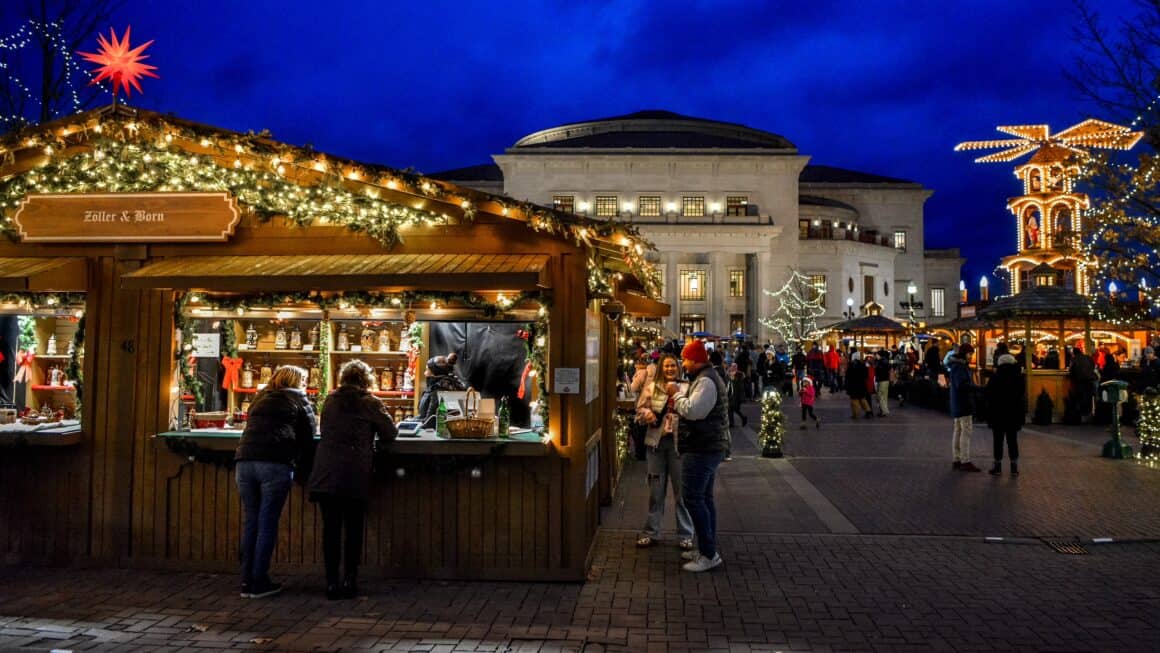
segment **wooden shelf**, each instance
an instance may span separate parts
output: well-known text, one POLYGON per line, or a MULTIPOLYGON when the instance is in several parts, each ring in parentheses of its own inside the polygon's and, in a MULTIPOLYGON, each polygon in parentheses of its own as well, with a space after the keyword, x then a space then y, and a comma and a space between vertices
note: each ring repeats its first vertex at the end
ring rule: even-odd
POLYGON ((415 395, 414 391, 372 391, 372 394, 377 397, 388 398, 413 399, 415 395))
MULTIPOLYGON (((256 388, 242 388, 240 387, 233 390, 235 392, 241 394, 256 394, 259 390, 256 388)), ((311 395, 316 395, 319 393, 318 389, 312 388, 306 388, 306 394, 311 395)))
POLYGON ((64 386, 42 385, 33 384, 28 387, 34 391, 70 392, 75 392, 75 386, 64 386))
POLYGON ((251 353, 289 355, 316 355, 320 352, 317 350, 279 349, 245 349, 239 348, 238 351, 239 356, 245 354, 251 353))
POLYGON ((331 351, 330 353, 334 355, 345 355, 368 356, 406 356, 408 352, 398 351, 351 351, 331 351))
POLYGON ((71 356, 67 354, 58 354, 54 355, 40 354, 34 354, 34 360, 67 360, 71 359, 71 356))

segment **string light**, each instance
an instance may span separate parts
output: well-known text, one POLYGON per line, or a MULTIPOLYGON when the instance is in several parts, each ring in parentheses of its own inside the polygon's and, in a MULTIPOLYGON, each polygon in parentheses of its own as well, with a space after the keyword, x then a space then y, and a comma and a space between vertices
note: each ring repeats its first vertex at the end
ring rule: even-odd
POLYGON ((762 289, 764 293, 775 300, 777 308, 772 316, 758 320, 763 326, 773 331, 786 343, 800 344, 818 331, 816 319, 825 314, 824 302, 825 288, 818 288, 811 279, 792 268, 790 279, 778 290, 772 291, 762 289))

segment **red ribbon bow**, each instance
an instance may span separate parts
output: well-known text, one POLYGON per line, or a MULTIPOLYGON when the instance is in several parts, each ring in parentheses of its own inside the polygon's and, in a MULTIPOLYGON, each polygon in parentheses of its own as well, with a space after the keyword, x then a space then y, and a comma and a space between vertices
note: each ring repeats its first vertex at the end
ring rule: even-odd
POLYGON ((31 370, 32 364, 35 358, 35 354, 31 351, 18 353, 18 369, 14 378, 14 382, 24 382, 26 383, 31 381, 31 370))
POLYGON ((222 388, 233 391, 237 389, 240 385, 240 371, 243 363, 243 359, 239 357, 235 357, 223 356, 221 362, 224 368, 225 372, 221 386, 222 388))

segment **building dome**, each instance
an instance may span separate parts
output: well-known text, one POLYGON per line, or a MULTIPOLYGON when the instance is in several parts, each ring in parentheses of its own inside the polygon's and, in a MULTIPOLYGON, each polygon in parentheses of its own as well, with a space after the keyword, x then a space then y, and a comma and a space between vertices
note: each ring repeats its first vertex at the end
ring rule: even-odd
POLYGON ((668 111, 648 110, 620 116, 567 124, 535 132, 518 140, 508 151, 524 151, 536 149, 682 149, 742 149, 777 150, 779 154, 797 154, 796 146, 782 136, 742 125, 685 116, 668 111))

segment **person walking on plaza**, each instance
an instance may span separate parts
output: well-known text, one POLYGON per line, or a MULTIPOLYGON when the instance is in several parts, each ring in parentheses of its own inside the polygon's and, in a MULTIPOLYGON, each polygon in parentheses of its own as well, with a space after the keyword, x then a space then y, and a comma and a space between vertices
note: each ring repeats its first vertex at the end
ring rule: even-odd
POLYGON ((855 351, 851 354, 846 372, 845 385, 850 401, 852 419, 858 419, 860 413, 868 418, 873 415, 868 399, 869 395, 867 390, 868 372, 866 365, 862 362, 860 353, 855 351))
POLYGON ((795 390, 799 389, 801 380, 804 376, 807 362, 807 358, 800 345, 797 345, 791 358, 791 362, 793 370, 793 385, 795 390))
POLYGON ((1004 441, 1006 442, 1011 474, 1018 475, 1018 433, 1025 421, 1027 407, 1024 381, 1016 359, 1011 354, 1004 354, 998 358, 998 368, 985 387, 984 393, 988 424, 993 433, 993 443, 994 465, 988 472, 992 475, 1000 475, 1002 471, 1002 464, 1004 441))
POLYGON ((741 385, 741 394, 739 399, 752 399, 751 388, 748 381, 752 367, 752 361, 746 346, 743 343, 738 345, 736 353, 734 357, 733 365, 735 365, 742 375, 743 381, 741 385))
POLYGON ((805 422, 807 415, 814 420, 816 429, 820 429, 821 420, 814 414, 814 406, 816 394, 815 389, 815 385, 810 377, 808 376, 803 379, 802 386, 799 394, 801 405, 801 422, 800 429, 807 429, 806 422, 805 422))
POLYGON ((973 427, 974 398, 973 393, 975 388, 964 358, 959 357, 961 345, 949 351, 943 363, 947 371, 950 394, 950 413, 953 419, 952 449, 953 457, 953 469, 970 472, 982 471, 970 461, 970 440, 973 427))
POLYGON ((836 384, 838 391, 845 391, 845 380, 849 365, 849 353, 844 349, 838 353, 837 383, 836 384))
POLYGON ((838 391, 838 373, 840 358, 835 346, 829 345, 824 355, 825 379, 824 377, 823 384, 829 387, 831 395, 838 391))
POLYGON ((691 381, 687 393, 677 396, 674 407, 680 417, 678 442, 682 463, 683 497, 693 521, 697 542, 697 549, 681 555, 689 561, 682 567, 689 572, 702 572, 720 566, 722 559, 717 549, 716 530, 717 517, 713 494, 716 470, 724 458, 729 447, 730 436, 727 423, 727 391, 725 383, 710 366, 703 342, 691 341, 682 351, 683 367, 691 381))
POLYGON ((735 427, 734 413, 738 416, 742 422, 742 426, 747 426, 747 417, 741 412, 742 398, 745 392, 746 379, 735 362, 729 369, 727 379, 729 412, 728 419, 730 428, 735 427))
POLYGON ((648 485, 650 489, 649 510, 643 529, 636 542, 637 547, 650 547, 659 542, 666 498, 667 487, 671 485, 674 494, 678 544, 684 551, 693 549, 693 523, 682 497, 681 463, 676 441, 678 417, 674 408, 681 368, 677 358, 669 353, 661 358, 659 375, 644 386, 636 404, 636 421, 646 427, 645 436, 648 485))
POLYGON ((295 466, 304 467, 303 462, 309 458, 317 423, 313 409, 305 394, 307 371, 299 367, 281 366, 275 370, 265 388, 256 395, 248 411, 246 425, 235 454, 235 475, 244 514, 240 546, 242 586, 241 598, 260 598, 277 594, 283 587, 269 578, 269 567, 277 539, 280 516, 291 487, 295 466))
POLYGON ((1099 381, 1099 374, 1096 368, 1094 360, 1081 349, 1077 347, 1073 355, 1071 364, 1068 373, 1078 410, 1081 422, 1084 417, 1091 417, 1093 408, 1093 401, 1099 381))
POLYGON ((369 390, 372 385, 372 368, 358 359, 344 363, 339 374, 339 387, 326 398, 321 414, 321 436, 309 485, 311 499, 320 506, 323 524, 323 550, 326 578, 326 596, 331 600, 353 598, 358 595, 357 584, 358 568, 361 561, 365 516, 370 489, 373 457, 376 437, 381 444, 393 441, 397 434, 396 427, 381 403, 369 390), (346 567, 340 584, 340 566, 346 567))
POLYGON ((878 417, 886 417, 890 415, 889 404, 889 394, 892 365, 891 361, 892 357, 888 350, 882 349, 879 353, 875 363, 875 388, 878 399, 879 408, 878 413, 878 417))

